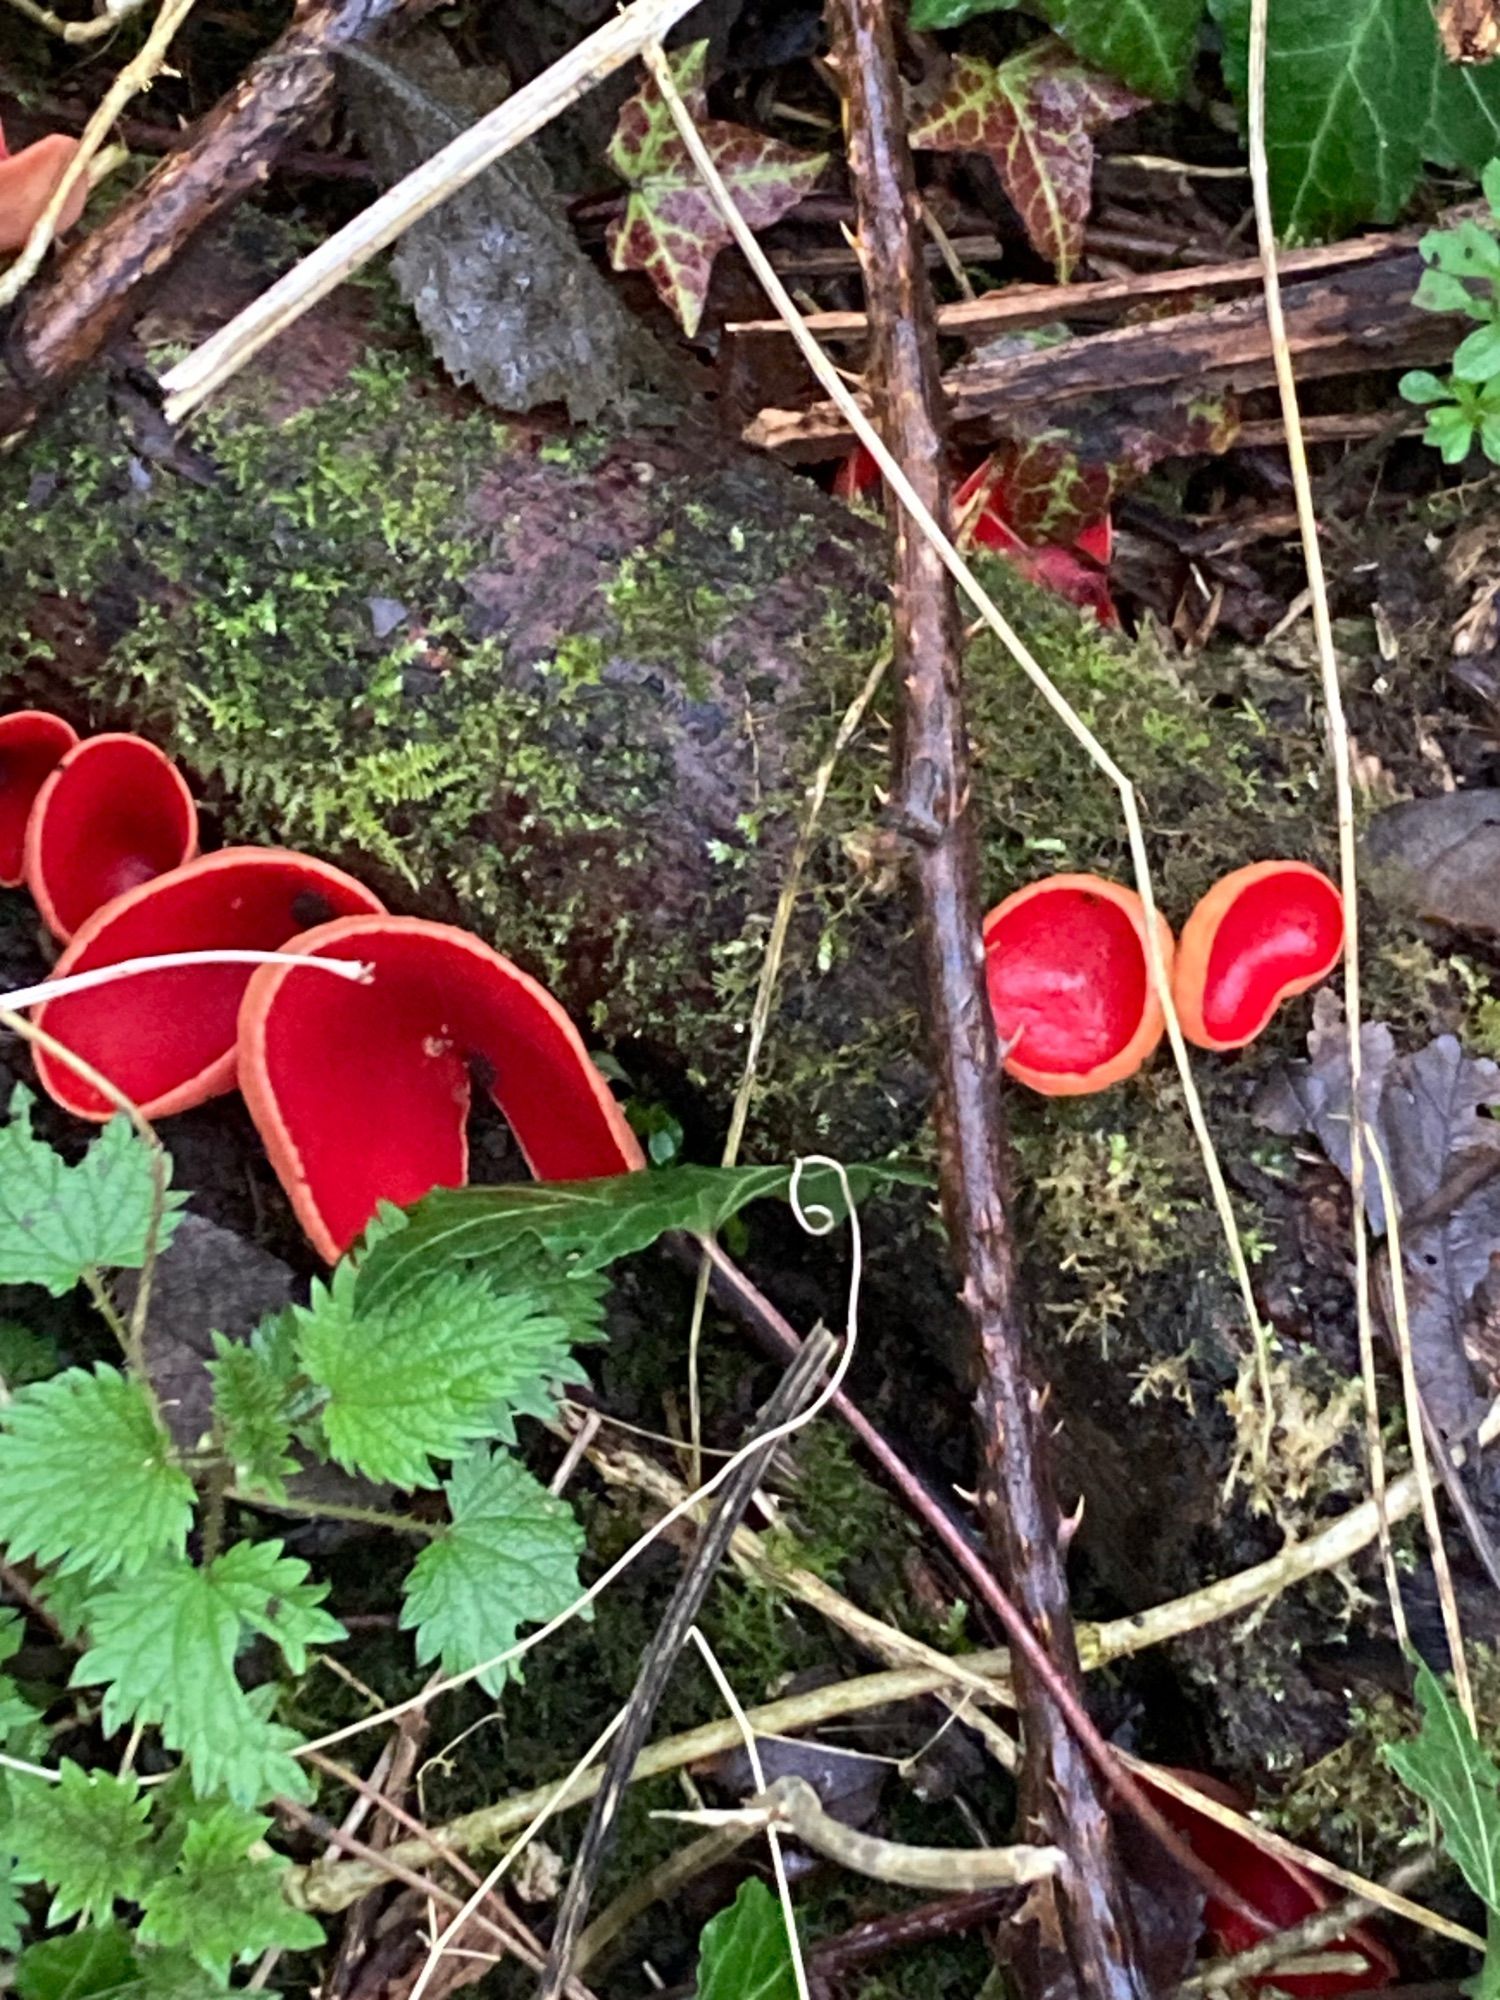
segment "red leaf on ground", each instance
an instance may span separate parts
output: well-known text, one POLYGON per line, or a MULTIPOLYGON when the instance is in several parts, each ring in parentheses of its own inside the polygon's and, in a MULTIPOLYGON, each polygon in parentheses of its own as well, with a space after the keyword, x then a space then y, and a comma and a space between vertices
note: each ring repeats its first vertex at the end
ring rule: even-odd
POLYGON ((909 133, 912 147, 944 151, 984 151, 990 155, 1035 249, 1055 265, 1059 281, 1067 281, 1081 253, 1084 227, 1090 205, 1094 131, 1143 107, 1148 101, 1112 78, 1081 63, 1061 41, 1048 38, 995 65, 971 55, 956 58, 943 93, 909 133))
MULTIPOLYGON (((607 242, 614 270, 642 270, 690 338, 700 323, 715 257, 732 239, 679 134, 655 81, 649 80, 622 106, 607 158, 630 190, 623 215, 610 226, 607 242)), ((735 203, 753 230, 775 223, 810 192, 827 164, 827 154, 810 155, 747 128, 708 117, 705 80, 706 39, 673 53, 670 59, 673 79, 735 203)))

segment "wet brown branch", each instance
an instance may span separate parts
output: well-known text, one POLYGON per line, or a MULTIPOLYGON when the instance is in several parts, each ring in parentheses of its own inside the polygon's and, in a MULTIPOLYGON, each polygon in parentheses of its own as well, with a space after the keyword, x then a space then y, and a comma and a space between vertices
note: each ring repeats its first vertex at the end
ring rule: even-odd
POLYGON ((315 0, 175 151, 166 156, 138 189, 23 297, 5 335, 3 356, 9 381, 0 376, 0 439, 26 428, 145 307, 153 280, 159 277, 201 229, 264 183, 280 153, 311 126, 332 95, 337 51, 367 37, 398 12, 419 10, 424 0, 315 0))
MULTIPOLYGON (((975 1342, 983 1524, 1004 1589, 1046 1651, 1058 1680, 1076 1696, 1079 1675, 1054 1503, 1042 1473, 1037 1394, 1026 1375, 1007 1202, 1008 1160, 995 1033, 983 982, 978 859, 969 801, 968 754, 959 670, 960 628, 954 592, 937 551, 902 513, 893 522, 895 677, 903 692, 895 799, 912 848, 928 1027, 936 1073, 941 1194, 975 1342)), ((890 10, 883 0, 828 0, 833 49, 847 94, 846 117, 871 335, 869 372, 886 441, 925 505, 941 519, 947 511, 936 345, 890 10)), ((1096 2000, 1134 2000, 1146 1991, 1130 1937, 1126 1886, 1096 1773, 1032 1661, 1017 1653, 1015 1682, 1027 1740, 1022 1789, 1025 1838, 1037 1831, 1069 1856, 1058 1896, 1062 1929, 1080 1988, 1096 2000)), ((1029 1951, 1032 1991, 1043 1981, 1041 1958, 1029 1951)))

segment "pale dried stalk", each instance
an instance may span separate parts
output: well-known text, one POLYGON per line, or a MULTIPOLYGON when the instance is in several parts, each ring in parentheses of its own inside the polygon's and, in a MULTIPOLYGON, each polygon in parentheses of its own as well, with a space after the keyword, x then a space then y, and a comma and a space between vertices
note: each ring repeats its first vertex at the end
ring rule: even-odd
POLYGON ((645 47, 642 58, 658 86, 675 125, 726 225, 821 386, 871 455, 893 493, 985 623, 1093 763, 1116 787, 1124 816, 1137 888, 1144 906, 1151 979, 1163 1009, 1172 1050, 1251 1334, 1264 1413, 1262 1449, 1266 1456, 1275 1418, 1268 1357, 1269 1335, 1261 1320, 1229 1192, 1206 1120, 1172 995, 1158 930, 1154 889, 1135 787, 1052 680, 976 578, 974 572, 920 498, 825 352, 805 327, 801 315, 737 207, 676 88, 660 43, 645 47))
POLYGON ((1372 1126, 1362 1120, 1364 1137, 1377 1173, 1386 1220, 1389 1260, 1391 1317, 1400 1365, 1407 1433, 1453 1673, 1456 1695, 1473 1734, 1478 1738, 1478 1718, 1466 1656, 1461 1622, 1443 1535, 1422 1417, 1421 1394, 1416 1375, 1402 1255, 1401 1221, 1397 1196, 1382 1147, 1372 1126))
POLYGON ((540 130, 586 92, 672 28, 698 0, 635 0, 541 74, 415 169, 324 242, 161 378, 166 420, 176 424, 224 384, 264 346, 421 218, 540 130))
POLYGON ((195 0, 165 0, 140 50, 121 68, 88 120, 76 150, 16 259, 0 278, 0 309, 12 304, 37 270, 54 236, 56 226, 75 188, 89 176, 93 161, 104 146, 111 127, 131 98, 148 88, 165 63, 170 45, 191 11, 195 0))
POLYGON ((102 13, 83 21, 69 21, 34 0, 9 0, 9 4, 26 18, 70 45, 87 44, 112 33, 141 9, 145 0, 116 0, 102 13))
POLYGON ((1358 883, 1353 796, 1353 761, 1346 722, 1294 369, 1285 330, 1266 149, 1266 66, 1269 0, 1251 0, 1248 63, 1249 160, 1265 305, 1307 576, 1335 786, 1340 877, 1345 929, 1344 992, 1351 1117, 1352 1238, 1357 1325, 1365 1408, 1366 1447, 1372 1491, 1380 1509, 1382 1562, 1397 1632, 1405 1630, 1385 1507, 1386 1477, 1375 1366, 1360 1099, 1362 1072, 1358 883))

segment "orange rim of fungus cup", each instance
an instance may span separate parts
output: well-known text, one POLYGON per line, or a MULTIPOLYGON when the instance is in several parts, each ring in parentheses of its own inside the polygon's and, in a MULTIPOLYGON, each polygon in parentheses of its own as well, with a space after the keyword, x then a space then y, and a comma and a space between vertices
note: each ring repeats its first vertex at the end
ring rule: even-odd
POLYGON ((1344 944, 1343 901, 1336 884, 1308 863, 1269 859, 1229 873, 1202 898, 1184 926, 1178 947, 1173 985, 1174 1001, 1185 1037, 1197 1047, 1225 1052, 1245 1046, 1262 1032, 1282 1002, 1319 984, 1338 963, 1344 944))
MULTIPOLYGON (((1165 1030, 1164 1012, 1152 979, 1145 908, 1136 891, 1096 876, 1082 873, 1052 876, 1021 888, 988 913, 983 924, 987 984, 1007 1075, 1042 1095, 1073 1096, 1098 1092, 1136 1073, 1154 1052, 1165 1030)), ((1172 975, 1174 948, 1171 929, 1158 912, 1156 920, 1166 974, 1172 975)))

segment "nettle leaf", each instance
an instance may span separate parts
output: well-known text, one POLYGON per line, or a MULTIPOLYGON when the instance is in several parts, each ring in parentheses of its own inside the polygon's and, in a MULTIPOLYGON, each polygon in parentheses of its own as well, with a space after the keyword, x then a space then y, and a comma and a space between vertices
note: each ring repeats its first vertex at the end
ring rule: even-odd
MULTIPOLYGON (((19 1085, 9 1099, 7 1124, 0 1128, 0 1283, 39 1285, 57 1297, 71 1290, 89 1268, 139 1268, 144 1260, 154 1195, 150 1149, 123 1115, 109 1122, 78 1165, 70 1166, 31 1130, 36 1100, 19 1085)), ((169 1243, 184 1196, 169 1190, 158 1236, 159 1249, 169 1243)))
POLYGON ((795 2000, 799 1990, 783 1910, 777 1897, 760 1878, 752 1877, 741 1886, 734 1903, 707 1922, 701 1935, 696 2000, 795 2000))
POLYGON ((282 1897, 280 1877, 288 1863, 265 1848, 263 1838, 271 1823, 268 1818, 222 1804, 188 1824, 176 1868, 157 1879, 143 1898, 139 1936, 144 1942, 185 1949, 203 1967, 226 1981, 232 1966, 270 1949, 308 1950, 323 1943, 322 1926, 309 1914, 294 1908, 282 1897))
POLYGON ((1413 1742, 1384 1745, 1384 1754, 1402 1782, 1432 1809, 1440 1823, 1447 1852, 1490 1912, 1500 1916, 1500 1770, 1474 1735, 1461 1710, 1426 1663, 1418 1663, 1414 1687, 1422 1714, 1421 1732, 1413 1742))
POLYGON ((1055 264, 1060 282, 1068 278, 1082 250, 1084 228, 1091 201, 1094 152, 1090 134, 1142 107, 1146 100, 1115 79, 1085 65, 1060 42, 1048 38, 995 65, 973 56, 956 57, 943 92, 908 135, 913 148, 943 151, 982 151, 989 154, 1036 250, 1055 264))
POLYGON ((158 1563, 137 1577, 112 1584, 92 1598, 89 1608, 90 1646, 71 1676, 73 1686, 104 1686, 103 1724, 109 1735, 129 1723, 158 1726, 167 1747, 183 1754, 199 1796, 218 1791, 249 1807, 281 1791, 302 1799, 311 1795, 306 1773, 289 1753, 299 1742, 296 1732, 271 1722, 264 1711, 277 1695, 274 1685, 246 1695, 235 1675, 235 1658, 247 1630, 262 1631, 278 1642, 294 1667, 304 1663, 306 1643, 344 1634, 316 1605, 322 1586, 307 1584, 307 1565, 282 1556, 280 1543, 240 1544, 201 1569, 185 1561, 158 1563))
POLYGON ((13 1952, 20 1946, 27 1915, 19 1884, 13 1872, 13 1863, 10 1857, 0 1854, 0 1951, 13 1952))
POLYGON ((297 1311, 296 1336, 305 1373, 328 1393, 319 1418, 329 1454, 336 1462, 369 1478, 415 1488, 437 1484, 430 1460, 457 1458, 474 1440, 495 1434, 515 1413, 551 1414, 551 1386, 581 1379, 582 1371, 570 1352, 573 1327, 552 1301, 523 1289, 501 1294, 478 1272, 451 1270, 370 1309, 358 1299, 356 1267, 345 1262, 327 1285, 315 1285, 310 1305, 297 1311))
MULTIPOLYGON (((685 1165, 585 1182, 534 1183, 435 1191, 413 1206, 404 1229, 385 1232, 359 1265, 358 1296, 361 1309, 392 1300, 419 1279, 481 1261, 488 1267, 530 1250, 565 1261, 572 1274, 592 1273, 646 1248, 671 1230, 713 1235, 753 1200, 791 1195, 792 1168, 774 1165, 727 1168, 685 1165)), ((846 1169, 856 1202, 882 1183, 931 1187, 931 1175, 925 1170, 895 1162, 846 1169)), ((804 1171, 797 1188, 805 1213, 821 1206, 842 1221, 845 1206, 837 1176, 828 1169, 814 1166, 804 1171)))
MULTIPOLYGON (((733 239, 674 125, 667 104, 651 78, 623 105, 606 158, 630 190, 623 215, 610 226, 607 243, 615 271, 642 270, 690 338, 697 331, 706 301, 714 258, 733 239)), ((704 39, 675 52, 669 58, 673 79, 738 209, 753 231, 772 225, 811 192, 827 163, 827 154, 810 155, 748 128, 709 117, 704 73, 708 42, 704 39)))
POLYGON ((101 1364, 92 1372, 77 1368, 18 1390, 0 1420, 0 1536, 13 1560, 32 1557, 57 1566, 60 1575, 82 1570, 99 1579, 118 1571, 131 1575, 159 1555, 182 1552, 193 1513, 194 1491, 188 1476, 173 1462, 171 1441, 157 1421, 147 1391, 119 1371, 101 1364))
POLYGON ((207 1366, 213 1384, 214 1412, 222 1448, 235 1469, 235 1484, 280 1502, 286 1501, 285 1479, 298 1468, 290 1452, 293 1428, 302 1412, 299 1378, 289 1340, 276 1337, 275 1328, 286 1315, 279 1315, 269 1328, 260 1328, 248 1343, 214 1334, 214 1357, 207 1366))
POLYGON ((88 1771, 64 1758, 57 1783, 8 1776, 10 1811, 4 1839, 16 1857, 14 1876, 19 1883, 46 1882, 54 1892, 46 1922, 56 1927, 80 1915, 100 1921, 108 1917, 116 1900, 137 1902, 150 1873, 150 1802, 134 1776, 118 1777, 106 1771, 88 1771))
MULTIPOLYGON (((452 1524, 420 1553, 405 1583, 401 1626, 417 1629, 417 1657, 423 1663, 439 1658, 448 1673, 463 1671, 510 1649, 523 1625, 543 1624, 566 1609, 579 1594, 577 1564, 585 1539, 568 1504, 548 1492, 519 1461, 502 1452, 479 1452, 457 1464, 444 1488, 452 1524)), ((509 1675, 504 1666, 478 1677, 488 1692, 499 1693, 509 1675)))
POLYGON ((115 1923, 106 1923, 41 1940, 23 1950, 15 1968, 15 1988, 21 2000, 94 2000, 94 1996, 119 1993, 133 1985, 139 1975, 127 1933, 115 1923))

